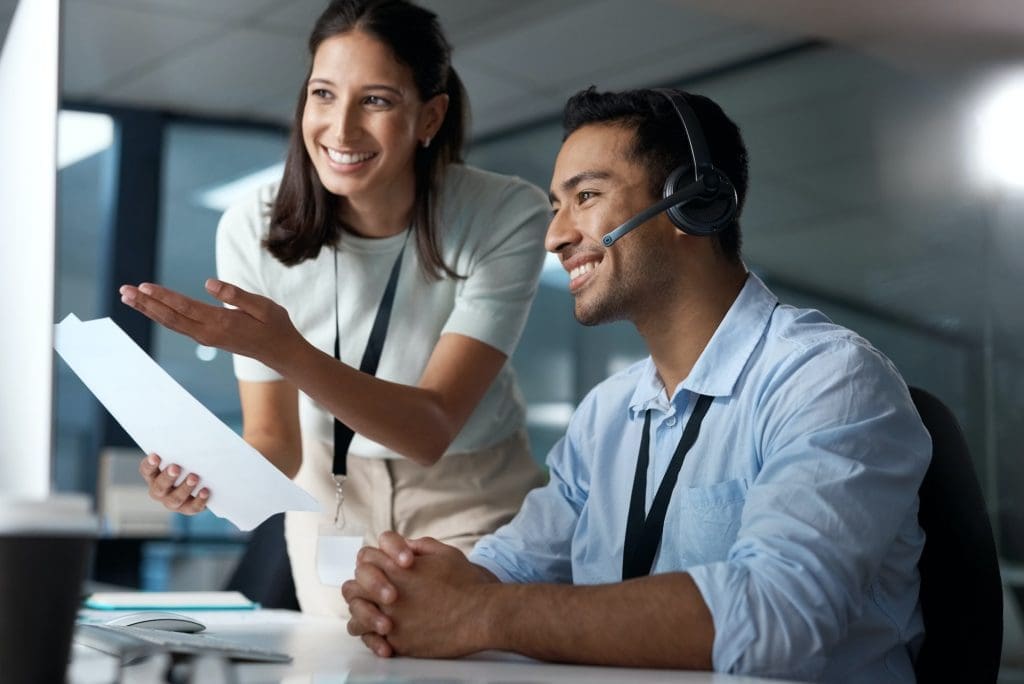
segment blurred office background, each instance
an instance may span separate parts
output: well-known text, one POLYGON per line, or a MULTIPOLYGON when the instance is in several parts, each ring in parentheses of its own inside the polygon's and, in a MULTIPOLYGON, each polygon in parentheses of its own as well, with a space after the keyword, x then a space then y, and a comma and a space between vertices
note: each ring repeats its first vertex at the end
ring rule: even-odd
MULTIPOLYGON (((940 396, 957 414, 969 439, 999 548, 1006 596, 1005 681, 1024 681, 1024 651, 1018 599, 1024 598, 1024 498, 1014 494, 1024 487, 1024 402, 1024 316, 1018 298, 1024 290, 1024 64, 1024 5, 1011 0, 859 2, 724 0, 430 0, 455 47, 455 62, 470 92, 474 118, 470 163, 521 176, 545 188, 561 138, 559 113, 566 97, 581 87, 681 86, 716 98, 744 130, 751 154, 751 188, 743 222, 745 260, 787 302, 817 308, 862 333, 893 359, 908 381, 940 396)), ((213 239, 219 214, 243 189, 279 173, 296 95, 306 68, 305 37, 325 0, 65 0, 63 10, 62 116, 60 128, 58 316, 114 316, 174 377, 231 426, 241 428, 236 387, 228 356, 152 326, 118 304, 116 285, 150 278, 199 297, 214 268, 213 239)), ((66 366, 58 363, 56 480, 59 488, 96 493, 107 516, 108 560, 96 568, 102 579, 152 588, 217 588, 230 573, 245 540, 213 515, 177 519, 148 506, 134 470, 139 454, 66 366)), ((529 404, 531 440, 538 461, 562 432, 573 406, 598 380, 644 354, 641 341, 627 324, 585 329, 573 322, 565 272, 551 260, 514 362, 529 404)), ((4 31, 16 3, 0 0, 0 26, 4 31)))

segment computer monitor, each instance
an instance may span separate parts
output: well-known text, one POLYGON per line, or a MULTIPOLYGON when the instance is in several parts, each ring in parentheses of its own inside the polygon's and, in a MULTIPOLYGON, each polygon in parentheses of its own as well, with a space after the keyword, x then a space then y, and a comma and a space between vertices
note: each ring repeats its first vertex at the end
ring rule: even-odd
POLYGON ((17 4, 0 53, 0 229, 0 327, 0 397, 0 495, 43 499, 49 494, 51 475, 54 298, 59 27, 59 0, 23 0, 17 4))

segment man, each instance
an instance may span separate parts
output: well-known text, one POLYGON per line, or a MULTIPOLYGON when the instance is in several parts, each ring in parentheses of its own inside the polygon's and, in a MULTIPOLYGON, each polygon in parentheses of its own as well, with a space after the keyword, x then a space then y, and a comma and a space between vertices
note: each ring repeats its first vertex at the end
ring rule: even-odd
POLYGON ((663 211, 607 248, 601 239, 660 198, 665 180, 680 165, 692 178, 696 162, 679 108, 690 107, 703 131, 712 162, 735 186, 739 209, 746 191, 746 151, 737 128, 712 101, 692 94, 646 91, 600 94, 591 89, 575 95, 566 106, 564 140, 550 184, 554 214, 545 243, 569 272, 576 317, 586 325, 627 318, 644 338, 651 356, 601 383, 579 404, 565 436, 549 453, 550 483, 529 495, 516 519, 479 543, 468 559, 434 540, 408 540, 387 532, 377 548, 362 549, 355 579, 342 587, 352 615, 348 628, 378 654, 450 657, 485 649, 510 650, 549 660, 615 665, 703 669, 793 678, 872 682, 913 680, 913 657, 923 634, 916 564, 925 539, 917 521, 917 491, 930 458, 930 440, 894 367, 866 341, 814 311, 784 306, 741 262, 738 218, 711 235, 683 233, 663 211))

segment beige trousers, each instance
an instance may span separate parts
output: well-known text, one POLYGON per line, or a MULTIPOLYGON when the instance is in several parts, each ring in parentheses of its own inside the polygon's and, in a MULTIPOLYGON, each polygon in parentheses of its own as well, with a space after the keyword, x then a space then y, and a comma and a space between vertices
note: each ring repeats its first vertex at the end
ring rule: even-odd
MULTIPOLYGON (((404 459, 367 459, 349 453, 344 491, 344 525, 341 534, 363 537, 365 544, 376 545, 380 533, 391 530, 408 537, 430 536, 468 553, 478 539, 512 519, 528 491, 543 484, 543 474, 532 459, 525 431, 520 431, 504 441, 481 451, 447 455, 428 468, 404 459)), ((303 612, 346 617, 348 612, 338 587, 322 585, 318 577, 316 559, 319 526, 333 522, 337 499, 332 475, 333 445, 317 440, 303 440, 303 462, 295 481, 321 501, 322 513, 288 512, 285 519, 285 536, 299 603, 303 612)))

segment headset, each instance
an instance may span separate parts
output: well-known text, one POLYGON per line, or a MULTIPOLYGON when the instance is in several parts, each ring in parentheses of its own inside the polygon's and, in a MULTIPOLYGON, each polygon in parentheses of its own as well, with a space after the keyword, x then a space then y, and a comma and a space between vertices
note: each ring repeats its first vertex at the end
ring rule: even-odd
POLYGON ((680 230, 689 235, 698 236, 710 236, 722 230, 732 222, 738 210, 738 199, 736 191, 730 179, 713 165, 704 136, 695 113, 678 92, 668 89, 653 89, 668 99, 682 123, 693 163, 692 171, 684 165, 674 168, 665 182, 662 199, 639 213, 603 237, 602 242, 605 247, 610 247, 619 239, 663 211, 667 212, 670 221, 680 230))

